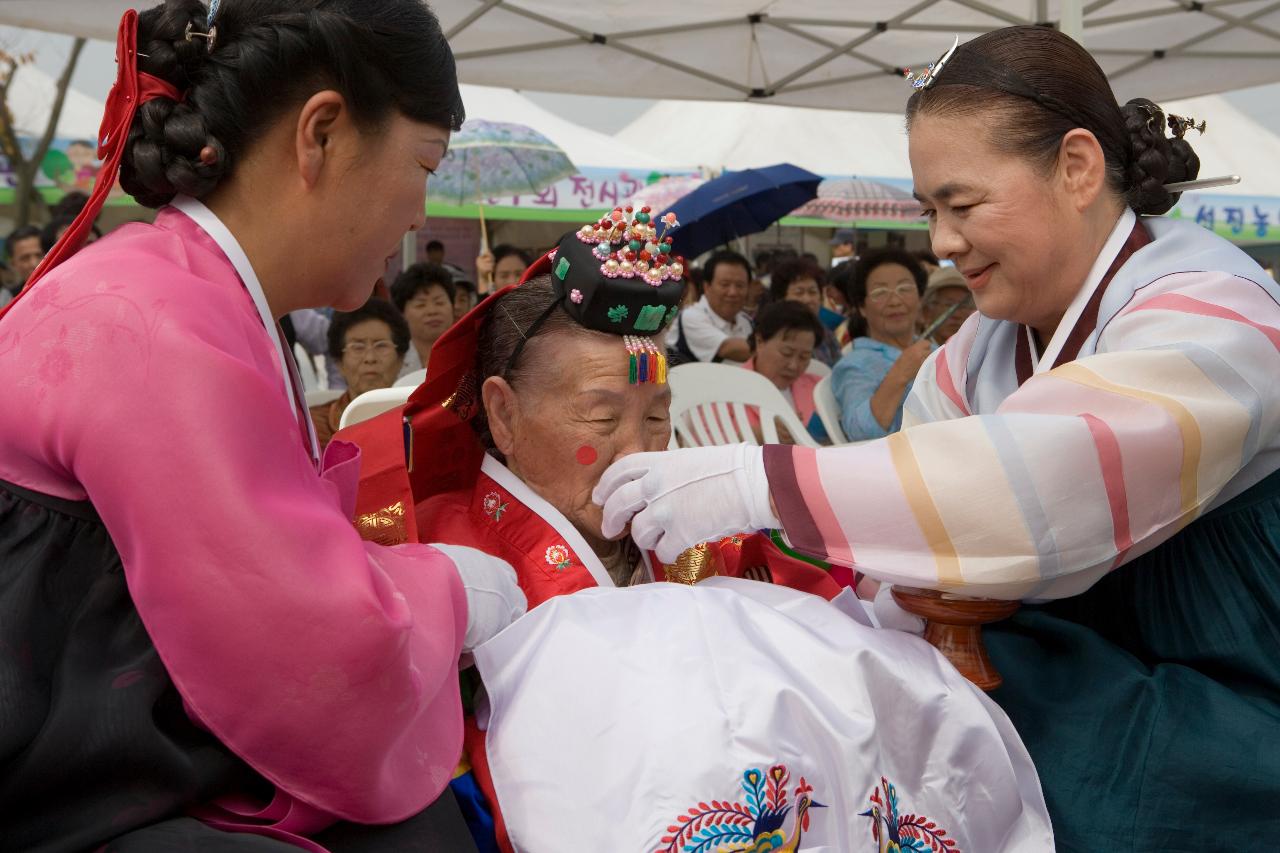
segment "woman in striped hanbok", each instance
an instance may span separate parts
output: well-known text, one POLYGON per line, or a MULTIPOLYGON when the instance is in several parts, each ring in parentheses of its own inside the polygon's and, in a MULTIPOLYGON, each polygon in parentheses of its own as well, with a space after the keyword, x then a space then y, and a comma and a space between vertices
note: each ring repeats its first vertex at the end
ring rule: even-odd
POLYGON ((907 109, 915 189, 929 217, 934 251, 963 272, 979 311, 924 365, 907 402, 902 433, 856 446, 817 450, 791 447, 695 449, 627 457, 608 470, 596 493, 610 535, 630 521, 632 537, 662 557, 725 530, 781 526, 794 547, 891 583, 1030 602, 1015 616, 985 633, 1005 684, 992 695, 1012 717, 1039 768, 1060 851, 1260 849, 1280 828, 1280 655, 1280 288, 1243 252, 1192 223, 1152 217, 1173 207, 1179 182, 1195 177, 1199 163, 1183 136, 1192 123, 1142 99, 1118 107, 1103 72, 1080 46, 1049 28, 1009 28, 963 44, 923 75, 907 109))

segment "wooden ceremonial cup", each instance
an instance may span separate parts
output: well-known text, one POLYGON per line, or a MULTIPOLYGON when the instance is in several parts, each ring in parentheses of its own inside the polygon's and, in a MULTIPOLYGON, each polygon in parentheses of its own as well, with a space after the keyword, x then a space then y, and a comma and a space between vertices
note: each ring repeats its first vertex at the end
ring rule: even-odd
POLYGON ((1020 602, 993 599, 967 598, 933 590, 894 586, 891 591, 894 599, 903 609, 926 620, 924 639, 936 647, 966 678, 985 691, 993 690, 1002 684, 1002 678, 990 660, 981 636, 981 625, 1009 618, 1020 608, 1020 602))

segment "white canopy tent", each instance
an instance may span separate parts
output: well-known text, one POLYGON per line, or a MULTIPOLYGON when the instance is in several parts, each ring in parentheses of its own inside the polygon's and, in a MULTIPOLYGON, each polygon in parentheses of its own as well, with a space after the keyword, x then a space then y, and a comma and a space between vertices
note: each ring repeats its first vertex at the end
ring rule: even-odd
POLYGON ((669 168, 671 164, 651 152, 658 150, 640 140, 641 145, 631 145, 612 136, 592 130, 560 117, 511 89, 463 84, 461 90, 468 119, 481 119, 521 124, 533 128, 563 150, 573 164, 579 167, 621 167, 650 170, 669 168))
MULTIPOLYGON (((562 149, 573 163, 581 167, 604 166, 624 166, 639 169, 658 169, 670 166, 665 159, 612 137, 571 122, 539 106, 526 97, 510 89, 465 84, 461 87, 468 118, 519 123, 534 128, 562 149)), ((18 68, 9 93, 9 103, 19 135, 37 137, 44 131, 56 90, 56 80, 33 64, 18 68)), ((74 89, 69 88, 55 135, 62 139, 96 140, 105 107, 103 103, 74 89)))
MULTIPOLYGON (((900 106, 904 85, 897 70, 935 60, 957 32, 963 38, 1010 24, 1052 23, 1079 37, 1108 72, 1121 100, 1140 95, 1162 101, 1280 81, 1280 2, 1272 0, 964 0, 651 0, 640 9, 625 3, 582 4, 579 0, 432 0, 452 43, 463 79, 471 83, 573 93, 709 100, 752 100, 811 107, 889 111, 900 106)), ((0 23, 111 40, 121 14, 130 0, 0 0, 0 23)))
MULTIPOLYGON (((19 135, 37 137, 42 135, 48 123, 51 107, 56 95, 57 83, 54 78, 34 65, 24 65, 17 70, 9 91, 8 102, 19 135)), ((105 106, 96 100, 74 89, 68 89, 56 130, 56 136, 60 138, 92 141, 97 138, 105 106)))
MULTIPOLYGON (((903 114, 844 112, 795 107, 773 107, 749 103, 662 101, 653 106, 616 135, 623 142, 657 151, 678 151, 684 166, 717 169, 745 169, 786 161, 826 176, 911 177, 903 114)), ((1280 137, 1252 120, 1221 97, 1207 96, 1162 103, 1167 111, 1207 121, 1207 134, 1188 137, 1201 159, 1201 176, 1240 174, 1243 179, 1239 186, 1215 189, 1213 193, 1280 197, 1280 137)))

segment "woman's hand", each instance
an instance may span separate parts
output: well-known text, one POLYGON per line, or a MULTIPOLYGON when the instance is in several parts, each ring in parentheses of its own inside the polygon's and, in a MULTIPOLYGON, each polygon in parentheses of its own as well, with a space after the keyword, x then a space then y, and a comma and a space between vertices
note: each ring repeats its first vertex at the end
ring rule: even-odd
POLYGON ((891 367, 883 380, 870 399, 871 413, 883 430, 889 430, 895 420, 906 396, 908 388, 914 380, 924 362, 932 351, 932 344, 928 339, 922 339, 905 348, 891 367))
POLYGON ((920 369, 932 351, 932 342, 926 339, 922 339, 912 344, 903 350, 892 366, 890 371, 896 371, 903 384, 909 384, 914 380, 920 369))

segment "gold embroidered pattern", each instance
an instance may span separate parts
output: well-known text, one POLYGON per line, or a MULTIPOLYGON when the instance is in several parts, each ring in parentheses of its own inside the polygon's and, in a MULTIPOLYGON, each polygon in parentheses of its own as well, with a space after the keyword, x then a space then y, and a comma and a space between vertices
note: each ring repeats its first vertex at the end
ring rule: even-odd
POLYGON ((677 559, 675 564, 663 566, 667 582, 693 585, 709 577, 722 574, 723 564, 718 550, 713 550, 706 542, 685 550, 677 559))
POLYGON ((456 390, 441 404, 442 408, 451 409, 463 420, 470 420, 477 412, 477 378, 474 371, 470 371, 462 377, 456 390))
POLYGON ((362 538, 383 545, 403 544, 408 538, 405 522, 405 509, 402 500, 391 505, 370 513, 359 515, 356 520, 356 525, 362 538))

